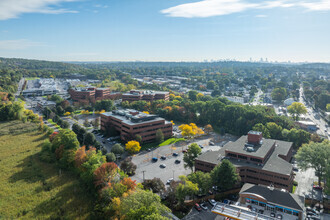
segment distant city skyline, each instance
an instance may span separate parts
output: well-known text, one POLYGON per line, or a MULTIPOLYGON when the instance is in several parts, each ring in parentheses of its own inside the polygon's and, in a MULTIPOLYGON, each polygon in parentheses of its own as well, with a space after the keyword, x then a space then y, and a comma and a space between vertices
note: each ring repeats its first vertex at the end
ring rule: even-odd
POLYGON ((267 58, 268 62, 330 62, 330 0, 174 0, 169 1, 159 0, 55 0, 0 0, 0 57, 9 57, 58 61, 207 61, 226 60, 249 61, 263 61, 267 58))

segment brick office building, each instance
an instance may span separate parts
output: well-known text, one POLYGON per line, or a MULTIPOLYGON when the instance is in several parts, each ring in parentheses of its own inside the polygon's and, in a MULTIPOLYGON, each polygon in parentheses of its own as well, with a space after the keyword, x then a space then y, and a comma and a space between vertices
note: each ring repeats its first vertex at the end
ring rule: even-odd
POLYGON ((121 93, 111 93, 109 88, 95 88, 91 87, 93 88, 79 88, 71 89, 70 88, 69 93, 72 99, 75 103, 76 104, 88 105, 92 103, 94 104, 96 101, 106 99, 111 99, 113 100, 118 99, 121 97, 121 93))
POLYGON ((161 129, 163 133, 165 138, 172 137, 172 123, 167 121, 166 120, 155 115, 151 115, 139 112, 135 110, 114 110, 116 111, 108 112, 101 114, 101 130, 110 132, 110 129, 114 129, 121 134, 119 135, 123 141, 127 141, 135 139, 136 135, 140 135, 142 138, 142 142, 153 142, 156 138, 156 133, 158 129, 161 129))
POLYGON ((163 100, 168 101, 169 99, 169 92, 156 91, 138 90, 132 90, 127 93, 124 93, 122 96, 122 101, 126 101, 130 102, 137 101, 141 101, 139 100, 151 102, 155 100, 163 100))
POLYGON ((213 151, 207 152, 199 156, 195 161, 195 170, 198 171, 209 172, 224 159, 230 160, 236 168, 241 178, 242 182, 255 184, 272 185, 278 188, 284 189, 291 192, 294 178, 294 175, 292 169, 293 167, 290 161, 292 157, 292 142, 289 142, 262 138, 262 132, 250 131, 247 136, 243 136, 234 142, 229 142, 222 147, 219 151, 213 151))

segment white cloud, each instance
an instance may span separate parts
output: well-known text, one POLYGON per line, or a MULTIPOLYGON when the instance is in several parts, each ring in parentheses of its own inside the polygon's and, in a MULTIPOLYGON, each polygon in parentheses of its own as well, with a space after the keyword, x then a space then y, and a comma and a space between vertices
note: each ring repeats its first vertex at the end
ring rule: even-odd
POLYGON ((261 14, 254 16, 258 18, 263 18, 267 17, 267 15, 261 14))
POLYGON ((320 0, 322 1, 312 2, 306 2, 300 3, 301 6, 306 8, 312 11, 326 11, 330 10, 330 0, 320 0))
POLYGON ((36 42, 30 41, 26 39, 19 39, 17 40, 4 40, 0 41, 0 50, 22 50, 27 49, 31 47, 36 47, 45 46, 47 45, 41 42, 36 42))
POLYGON ((248 0, 200 0, 202 1, 191 3, 187 3, 168 8, 160 11, 162 13, 171 17, 182 17, 186 18, 201 17, 208 17, 225 15, 234 13, 241 12, 252 9, 256 9, 261 10, 265 9, 280 8, 303 7, 313 11, 330 10, 330 0, 322 0, 310 2, 311 0, 304 2, 300 0, 270 0, 260 1, 257 3, 248 2, 248 0))
POLYGON ((162 10, 161 12, 169 16, 174 17, 183 17, 187 18, 198 17, 207 17, 223 15, 239 12, 246 10, 250 8, 253 8, 257 6, 257 4, 251 3, 245 3, 239 0, 204 0, 202 1, 193 3, 189 3, 183 4, 166 9, 162 10))
POLYGON ((56 8, 53 6, 57 6, 61 3, 64 2, 68 2, 77 1, 75 0, 0 0, 0 20, 5 20, 19 17, 21 14, 26 13, 39 13, 50 14, 73 13, 77 13, 77 11, 65 9, 63 8, 56 8))

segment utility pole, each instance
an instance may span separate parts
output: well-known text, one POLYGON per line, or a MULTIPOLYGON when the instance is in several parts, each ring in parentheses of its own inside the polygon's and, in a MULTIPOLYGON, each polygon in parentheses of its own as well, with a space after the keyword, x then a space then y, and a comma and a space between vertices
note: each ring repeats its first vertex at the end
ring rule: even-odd
POLYGON ((142 170, 143 176, 143 183, 145 180, 145 171, 146 173, 145 169, 143 172, 142 170))

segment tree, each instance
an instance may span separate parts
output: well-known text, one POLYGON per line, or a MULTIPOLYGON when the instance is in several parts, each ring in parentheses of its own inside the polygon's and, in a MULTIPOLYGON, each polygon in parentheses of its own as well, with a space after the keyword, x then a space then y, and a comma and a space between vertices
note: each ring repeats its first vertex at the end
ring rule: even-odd
POLYGON ((184 166, 185 168, 189 167, 193 173, 193 169, 195 161, 195 160, 201 153, 201 149, 195 142, 188 147, 188 149, 186 153, 184 153, 183 162, 184 160, 184 166))
POLYGON ((89 123, 87 116, 84 121, 84 125, 85 127, 89 127, 90 125, 90 121, 89 123))
POLYGON ((100 124, 100 119, 98 118, 97 117, 94 121, 93 126, 94 124, 94 129, 98 129, 100 124))
POLYGON ((118 167, 115 163, 111 162, 106 162, 108 163, 104 163, 96 169, 95 168, 94 175, 94 182, 95 186, 97 189, 101 189, 110 185, 115 181, 118 182, 117 178, 118 176, 118 167))
POLYGON ((329 112, 330 112, 330 104, 329 102, 326 106, 326 111, 329 112))
POLYGON ((127 157, 129 158, 127 158, 120 163, 120 166, 121 170, 128 174, 130 176, 134 175, 135 173, 135 171, 137 167, 131 160, 131 158, 127 157))
POLYGON ((283 131, 282 127, 273 122, 270 122, 266 124, 266 128, 268 129, 270 137, 273 139, 281 139, 282 137, 282 129, 283 131))
POLYGON ((65 121, 63 121, 61 125, 61 128, 66 129, 70 127, 70 126, 69 122, 65 121))
POLYGON ((306 114, 307 112, 307 110, 303 103, 298 102, 294 102, 289 106, 287 107, 288 111, 292 116, 295 121, 298 121, 299 120, 299 116, 302 114, 306 114))
POLYGON ((152 179, 146 179, 142 184, 146 190, 150 190, 155 193, 158 193, 164 190, 165 190, 165 186, 163 182, 160 178, 156 178, 156 177, 152 179))
POLYGON ((116 157, 114 153, 110 152, 111 153, 107 153, 106 156, 106 161, 108 162, 112 162, 116 161, 116 157))
POLYGON ((270 133, 267 127, 262 124, 263 123, 259 123, 255 125, 255 127, 254 125, 252 129, 255 131, 263 132, 262 133, 262 134, 264 138, 270 138, 270 133))
POLYGON ((113 101, 111 100, 102 100, 100 101, 96 101, 95 106, 95 110, 99 111, 103 110, 107 111, 111 111, 113 107, 113 101))
POLYGON ((198 187, 200 191, 202 194, 206 194, 208 192, 212 185, 212 180, 210 174, 211 173, 206 173, 199 171, 194 172, 196 173, 192 173, 187 176, 188 180, 189 180, 194 183, 198 184, 198 187))
POLYGON ((95 137, 93 133, 87 132, 85 135, 84 142, 86 146, 93 146, 96 141, 95 137))
POLYGON ((119 155, 123 153, 124 152, 124 148, 118 143, 114 145, 113 145, 111 149, 111 153, 112 151, 113 153, 118 155, 119 153, 119 155))
POLYGON ((298 150, 296 156, 295 156, 299 167, 304 170, 305 170, 309 168, 313 168, 315 170, 315 174, 318 178, 318 182, 320 186, 321 185, 321 181, 326 173, 326 169, 330 162, 330 142, 327 140, 325 140, 321 143, 310 142, 309 144, 305 144, 300 148, 298 150))
POLYGON ((226 159, 223 159, 221 163, 216 166, 210 173, 213 185, 214 185, 223 190, 227 190, 230 189, 238 182, 239 178, 238 174, 236 173, 236 169, 230 161, 226 159))
POLYGON ((280 102, 281 102, 287 97, 287 93, 286 89, 282 87, 277 87, 279 88, 275 88, 272 92, 271 95, 273 100, 280 102))
POLYGON ((162 204, 159 196, 149 191, 141 190, 139 189, 131 194, 121 199, 120 209, 119 214, 120 212, 120 219, 135 220, 140 219, 153 220, 165 220, 169 218, 165 217, 170 210, 166 206, 162 204))
POLYGON ((211 125, 209 124, 204 127, 204 131, 208 134, 213 131, 213 129, 211 125))
POLYGON ((207 89, 212 90, 215 88, 216 84, 214 80, 211 80, 207 82, 207 89))
POLYGON ((180 179, 182 183, 179 183, 179 184, 176 189, 176 193, 175 194, 179 202, 179 204, 183 204, 184 200, 186 196, 192 196, 196 194, 199 191, 198 184, 192 182, 188 180, 189 179, 185 176, 179 176, 180 179))
POLYGON ((72 131, 68 129, 62 129, 55 137, 52 143, 52 151, 55 152, 55 149, 59 148, 62 144, 64 147, 64 149, 78 149, 79 145, 76 134, 72 131))
POLYGON ((126 146, 126 150, 130 153, 132 154, 136 153, 140 151, 141 147, 139 142, 132 140, 134 141, 131 141, 127 142, 125 146, 126 146))
POLYGON ((135 138, 136 141, 140 143, 142 142, 142 138, 141 135, 136 135, 135 138))
POLYGON ((186 124, 182 124, 184 125, 181 125, 178 127, 181 132, 182 136, 185 137, 189 138, 193 137, 196 133, 193 131, 192 127, 186 124))
POLYGON ((296 149, 298 149, 302 144, 307 143, 310 141, 311 134, 308 132, 301 129, 297 129, 293 128, 294 129, 291 129, 287 135, 287 140, 293 142, 293 147, 296 149))
POLYGON ((190 99, 193 101, 197 101, 197 96, 198 92, 194 90, 190 90, 188 93, 189 100, 190 99))
POLYGON ((156 132, 156 142, 159 144, 163 142, 164 142, 164 137, 163 133, 161 129, 158 129, 156 132))

